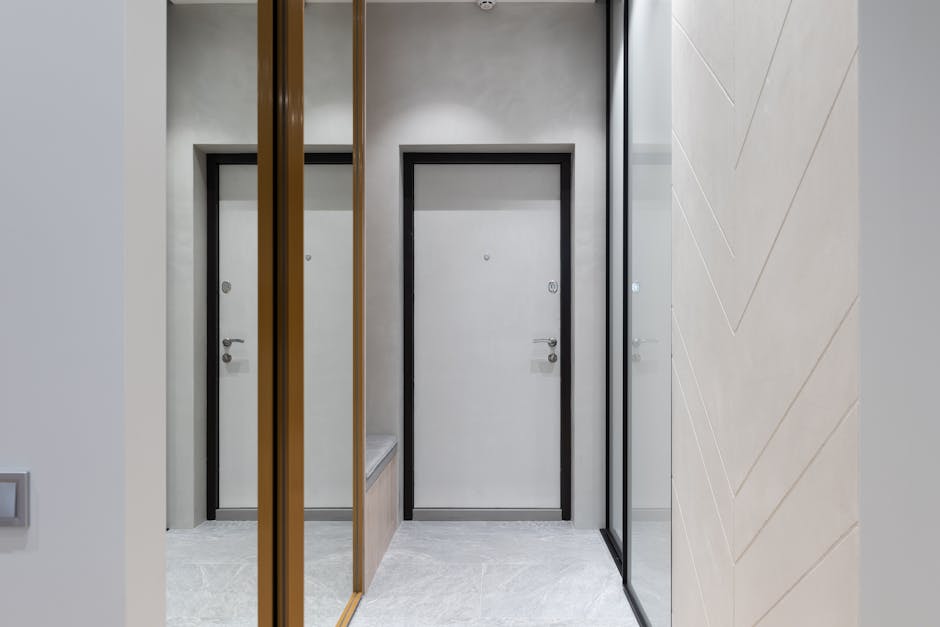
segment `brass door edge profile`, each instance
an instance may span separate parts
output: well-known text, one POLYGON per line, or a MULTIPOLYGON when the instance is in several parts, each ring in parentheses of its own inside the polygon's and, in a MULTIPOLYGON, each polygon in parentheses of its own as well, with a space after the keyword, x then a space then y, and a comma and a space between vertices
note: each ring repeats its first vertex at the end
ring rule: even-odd
POLYGON ((354 592, 350 597, 339 619, 336 624, 336 627, 347 627, 350 623, 357 609, 363 593, 358 592, 354 592))
POLYGON ((352 399, 353 435, 352 467, 353 471, 353 593, 336 625, 342 627, 349 625, 360 603, 364 589, 364 514, 365 492, 365 357, 364 329, 365 307, 365 208, 364 204, 365 188, 364 166, 365 110, 365 0, 353 0, 353 159, 353 348, 353 395, 352 399))
MULTIPOLYGON (((303 439, 303 251, 303 46, 304 0, 258 0, 258 10, 258 412, 258 627, 302 627, 304 614, 303 439)), ((349 625, 361 598, 363 587, 363 541, 365 396, 364 349, 364 235, 364 95, 365 47, 364 34, 365 0, 353 1, 353 139, 353 422, 353 591, 337 625, 349 625)))
POLYGON ((258 335, 258 627, 302 627, 304 610, 303 443, 304 410, 303 349, 303 141, 303 0, 258 0, 258 335))
POLYGON ((274 370, 272 346, 274 342, 274 228, 273 223, 274 183, 274 145, 275 61, 274 40, 275 0, 259 0, 257 5, 258 45, 258 163, 258 457, 258 627, 273 627, 275 623, 275 594, 274 473, 274 370))
POLYGON ((364 168, 365 138, 365 0, 353 0, 353 276, 353 465, 353 593, 360 596, 364 591, 364 553, 365 455, 365 278, 365 175, 364 168))

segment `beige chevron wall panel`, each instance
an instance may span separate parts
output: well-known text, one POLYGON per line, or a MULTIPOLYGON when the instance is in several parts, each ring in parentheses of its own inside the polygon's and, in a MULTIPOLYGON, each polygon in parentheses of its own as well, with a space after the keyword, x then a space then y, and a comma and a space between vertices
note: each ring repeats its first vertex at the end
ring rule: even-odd
POLYGON ((857 0, 672 0, 673 140, 673 620, 675 627, 838 627, 858 625, 858 206, 858 155, 857 0))

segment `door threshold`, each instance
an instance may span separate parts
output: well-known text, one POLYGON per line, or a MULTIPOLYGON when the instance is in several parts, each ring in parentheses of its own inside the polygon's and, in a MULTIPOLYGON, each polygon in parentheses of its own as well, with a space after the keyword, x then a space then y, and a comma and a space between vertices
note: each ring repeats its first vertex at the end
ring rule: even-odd
POLYGON ((468 508, 420 508, 416 507, 413 511, 413 520, 424 521, 497 521, 501 522, 512 521, 562 521, 562 510, 558 508, 494 508, 490 509, 468 508))

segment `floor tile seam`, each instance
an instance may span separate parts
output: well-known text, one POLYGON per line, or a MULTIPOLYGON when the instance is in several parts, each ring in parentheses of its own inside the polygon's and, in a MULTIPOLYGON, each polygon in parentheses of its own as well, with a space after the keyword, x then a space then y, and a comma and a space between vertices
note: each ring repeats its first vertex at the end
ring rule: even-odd
POLYGON ((481 562, 480 567, 479 592, 478 601, 478 615, 482 621, 483 618, 484 596, 485 592, 484 588, 486 568, 486 564, 481 562))

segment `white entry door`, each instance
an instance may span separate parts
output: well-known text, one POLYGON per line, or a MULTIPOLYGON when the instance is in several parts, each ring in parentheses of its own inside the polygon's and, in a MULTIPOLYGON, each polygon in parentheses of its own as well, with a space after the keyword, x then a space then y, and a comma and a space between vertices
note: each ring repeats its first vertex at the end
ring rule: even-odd
POLYGON ((414 508, 521 509, 560 509, 561 362, 561 291, 569 287, 560 284, 560 165, 469 165, 419 164, 414 167, 414 508), (559 360, 549 361, 553 352, 559 360))

